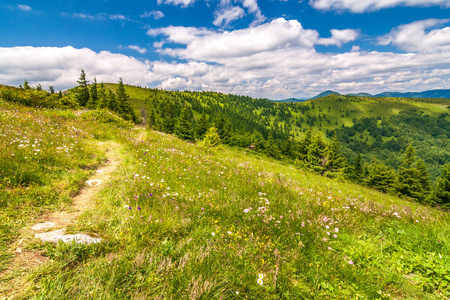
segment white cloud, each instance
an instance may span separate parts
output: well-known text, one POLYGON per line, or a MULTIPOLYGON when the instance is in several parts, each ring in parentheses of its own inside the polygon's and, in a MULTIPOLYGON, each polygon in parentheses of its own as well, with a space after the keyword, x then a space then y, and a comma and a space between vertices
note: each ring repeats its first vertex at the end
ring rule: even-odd
POLYGON ((233 7, 229 7, 219 10, 215 12, 215 19, 213 23, 216 26, 226 26, 231 22, 238 19, 242 18, 245 14, 243 9, 240 7, 235 6, 233 7))
POLYGON ((394 29, 388 34, 380 38, 379 39, 379 45, 387 45, 391 44, 396 46, 400 49, 407 51, 417 52, 442 50, 443 48, 450 49, 450 27, 439 28, 430 30, 426 33, 426 29, 430 29, 450 22, 450 19, 428 19, 426 20, 418 21, 408 24, 402 25, 394 29))
POLYGON ((333 34, 331 38, 323 38, 319 39, 318 44, 327 45, 325 46, 331 45, 335 45, 341 48, 342 44, 350 42, 356 40, 359 34, 358 31, 352 29, 348 29, 342 30, 333 29, 329 31, 333 34))
POLYGON ((134 50, 140 53, 141 54, 145 54, 147 51, 147 49, 139 47, 139 46, 134 45, 130 45, 126 48, 133 50, 134 50))
POLYGON ((32 10, 30 6, 23 4, 18 4, 17 6, 20 10, 25 11, 30 11, 32 10))
MULTIPOLYGON (((74 13, 73 12, 72 17, 84 19, 93 20, 104 20, 108 19, 113 20, 129 20, 128 18, 120 14, 110 14, 102 13, 94 15, 87 14, 83 13, 74 13)), ((65 15, 67 14, 62 14, 65 15)))
POLYGON ((309 4, 315 8, 321 10, 348 10, 356 13, 360 13, 368 11, 374 11, 382 9, 387 8, 398 6, 429 6, 438 5, 448 7, 450 7, 450 0, 310 0, 309 4))
POLYGON ((242 2, 243 6, 247 8, 249 11, 249 12, 254 14, 255 15, 255 19, 253 23, 252 24, 254 25, 259 24, 266 20, 266 17, 263 15, 262 14, 260 9, 257 3, 257 0, 239 0, 242 2))
POLYGON ((160 19, 164 17, 164 14, 160 11, 154 10, 149 12, 145 12, 139 16, 142 18, 152 17, 156 20, 160 19))
POLYGON ((105 51, 97 53, 89 49, 76 49, 72 47, 14 47, 10 48, 0 48, 0 82, 6 84, 17 85, 22 83, 26 79, 33 84, 41 83, 44 86, 53 85, 58 89, 65 89, 75 86, 81 69, 84 69, 90 78, 96 76, 98 81, 109 82, 117 82, 119 77, 123 77, 124 81, 131 84, 146 84, 152 81, 151 72, 149 71, 150 65, 142 62, 134 58, 119 54, 115 54, 105 51))
POLYGON ((164 4, 179 5, 183 7, 185 7, 189 6, 189 5, 194 3, 197 0, 157 0, 157 3, 160 4, 164 4))
POLYGON ((87 14, 81 13, 75 13, 71 15, 73 16, 73 17, 85 19, 95 20, 96 18, 95 16, 87 14))
MULTIPOLYGON (((0 48, 0 83, 19 85, 26 79, 32 84, 53 85, 58 89, 75 86, 81 69, 85 69, 90 78, 97 77, 98 81, 115 82, 122 76, 126 83, 141 85, 150 84, 169 89, 208 90, 276 99, 291 97, 306 97, 330 89, 345 93, 360 92, 378 93, 386 90, 415 91, 439 88, 447 88, 450 84, 450 48, 443 46, 446 42, 432 42, 437 46, 434 51, 424 51, 405 53, 363 51, 355 45, 350 52, 338 53, 318 53, 314 46, 323 42, 316 30, 304 29, 298 21, 279 19, 262 25, 234 31, 210 30, 202 28, 172 26, 148 31, 149 36, 158 38, 153 42, 160 52, 170 56, 167 61, 141 61, 131 57, 105 51, 97 53, 89 49, 45 47, 41 48, 27 47, 0 48), (180 59, 187 62, 176 62, 180 59)), ((344 29, 331 32, 332 44, 343 43, 357 37, 344 29)), ((425 34, 424 42, 430 45, 428 36, 432 31, 425 34)), ((445 41, 446 35, 435 34, 445 41)), ((394 43, 394 34, 389 43, 394 43)))
POLYGON ((155 30, 150 32, 151 35, 160 34, 167 35, 169 41, 187 45, 187 48, 177 48, 164 50, 164 54, 175 55, 187 59, 193 59, 211 61, 222 58, 248 56, 257 53, 267 51, 272 51, 281 48, 297 47, 308 48, 312 48, 318 39, 318 33, 314 30, 303 29, 300 23, 295 20, 288 21, 281 18, 268 23, 253 27, 234 31, 216 32, 204 30, 195 30, 191 27, 169 27, 155 30))

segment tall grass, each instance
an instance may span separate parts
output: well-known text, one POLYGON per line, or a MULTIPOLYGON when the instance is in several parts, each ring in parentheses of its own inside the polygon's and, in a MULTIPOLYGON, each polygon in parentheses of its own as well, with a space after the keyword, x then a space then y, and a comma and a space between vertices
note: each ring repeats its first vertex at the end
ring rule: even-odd
POLYGON ((256 155, 223 147, 210 149, 183 142, 169 135, 148 131, 144 140, 122 139, 128 155, 111 182, 97 197, 95 206, 71 230, 97 233, 105 239, 101 245, 71 247, 44 245, 40 247, 52 258, 51 262, 33 273, 27 297, 55 299, 89 298, 124 299, 403 299, 445 299, 449 297, 450 269, 450 219, 447 213, 412 203, 356 185, 313 175, 256 155))

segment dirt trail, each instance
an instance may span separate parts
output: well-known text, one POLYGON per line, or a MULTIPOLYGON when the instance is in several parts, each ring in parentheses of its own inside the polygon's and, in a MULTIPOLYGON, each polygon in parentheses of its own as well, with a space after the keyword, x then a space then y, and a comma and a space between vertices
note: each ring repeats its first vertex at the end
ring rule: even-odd
MULTIPOLYGON (((104 186, 108 181, 111 175, 117 168, 121 160, 121 155, 119 151, 123 146, 115 142, 98 142, 98 148, 104 151, 107 159, 106 163, 97 170, 95 174, 86 181, 86 185, 81 189, 78 195, 73 198, 73 204, 68 210, 64 211, 51 212, 38 217, 34 223, 23 229, 18 240, 10 246, 14 250, 14 257, 11 262, 9 268, 0 274, 0 300, 7 299, 13 299, 20 295, 22 289, 24 284, 26 275, 33 269, 47 262, 49 258, 44 256, 38 251, 29 250, 24 248, 31 243, 36 240, 35 235, 41 233, 50 233, 56 230, 64 230, 69 225, 74 224, 79 216, 89 209, 92 203, 91 201, 94 197, 104 186)), ((144 131, 139 136, 142 140, 144 131)))

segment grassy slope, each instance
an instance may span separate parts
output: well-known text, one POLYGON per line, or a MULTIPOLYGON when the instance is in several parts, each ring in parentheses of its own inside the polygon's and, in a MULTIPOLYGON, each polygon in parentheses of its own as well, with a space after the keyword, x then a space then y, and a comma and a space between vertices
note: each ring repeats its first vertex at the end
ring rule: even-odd
POLYGON ((444 299, 449 296, 446 285, 450 282, 450 219, 448 214, 352 184, 339 182, 310 174, 262 157, 228 148, 206 149, 198 145, 183 142, 169 135, 149 131, 144 142, 125 139, 121 141, 127 149, 128 156, 111 184, 104 189, 91 211, 84 216, 73 230, 97 233, 107 241, 100 245, 72 247, 60 245, 56 247, 37 244, 33 246, 46 252, 52 259, 48 264, 33 272, 27 297, 41 297, 54 299, 91 298, 122 299, 126 298, 189 299, 236 299, 347 299, 351 298, 444 299), (262 286, 257 283, 259 273, 263 275, 262 286))

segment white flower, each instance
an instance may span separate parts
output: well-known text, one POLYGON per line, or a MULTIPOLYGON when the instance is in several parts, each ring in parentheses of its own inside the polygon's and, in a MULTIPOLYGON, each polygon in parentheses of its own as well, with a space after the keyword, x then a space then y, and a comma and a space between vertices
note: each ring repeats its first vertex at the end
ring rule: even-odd
POLYGON ((261 278, 257 280, 257 283, 262 286, 263 284, 263 280, 261 278))
POLYGON ((244 209, 243 212, 245 213, 247 213, 251 210, 247 209, 244 209))
POLYGON ((235 295, 239 295, 239 291, 234 292, 237 294, 235 295))
POLYGON ((212 232, 211 235, 214 236, 215 236, 215 232, 212 232))
POLYGON ((338 233, 339 231, 339 229, 337 228, 335 228, 335 232, 338 233))
POLYGON ((258 277, 259 279, 263 279, 264 275, 265 274, 259 274, 258 277))

